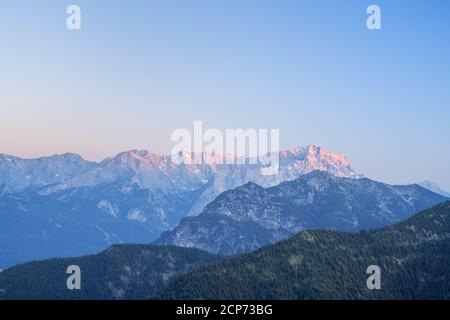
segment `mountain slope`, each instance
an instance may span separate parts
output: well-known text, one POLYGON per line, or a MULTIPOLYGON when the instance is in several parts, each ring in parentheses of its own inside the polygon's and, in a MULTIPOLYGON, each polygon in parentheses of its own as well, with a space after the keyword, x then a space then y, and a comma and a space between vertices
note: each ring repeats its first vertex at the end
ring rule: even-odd
POLYGON ((404 186, 393 186, 366 179, 356 179, 340 178, 325 172, 315 171, 292 181, 288 181, 271 188, 264 188, 252 183, 221 194, 216 200, 209 204, 199 216, 184 218, 174 230, 163 233, 156 243, 198 248, 207 251, 224 255, 238 254, 254 250, 264 245, 278 241, 305 229, 327 229, 343 231, 356 231, 364 229, 371 229, 394 223, 409 217, 413 214, 448 199, 416 185, 404 186))
POLYGON ((441 188, 435 183, 430 181, 423 181, 417 184, 420 185, 420 186, 433 192, 444 196, 450 198, 450 193, 446 191, 445 191, 441 188))
POLYGON ((174 192, 170 194, 161 194, 156 191, 141 188, 136 184, 131 184, 126 180, 102 184, 94 187, 83 187, 55 192, 50 194, 43 194, 29 190, 24 192, 12 194, 6 194, 0 197, 0 269, 15 264, 45 258, 77 256, 100 252, 111 245, 117 243, 149 243, 157 239, 161 232, 178 222, 183 217, 178 215, 181 209, 194 202, 196 193, 192 192, 174 192), (160 206, 162 202, 171 203, 171 207, 164 207, 168 215, 162 216, 162 210, 160 206))
POLYGON ((401 223, 373 231, 357 233, 345 233, 329 231, 305 231, 285 241, 265 247, 255 252, 228 259, 210 266, 205 266, 173 280, 168 287, 158 294, 158 298, 167 299, 450 299, 450 201, 424 211, 401 223), (366 284, 368 276, 366 272, 369 265, 378 265, 381 270, 381 290, 368 290, 366 284))
POLYGON ((153 294, 159 289, 165 286, 172 277, 182 274, 193 268, 218 261, 220 257, 194 249, 189 249, 167 246, 141 245, 115 245, 100 254, 77 258, 55 259, 28 263, 8 269, 0 273, 0 299, 35 299, 39 300, 50 299, 63 299, 67 300, 76 299, 142 299, 149 294, 153 294), (81 290, 67 290, 66 281, 69 276, 66 271, 69 265, 78 265, 81 270, 81 290))

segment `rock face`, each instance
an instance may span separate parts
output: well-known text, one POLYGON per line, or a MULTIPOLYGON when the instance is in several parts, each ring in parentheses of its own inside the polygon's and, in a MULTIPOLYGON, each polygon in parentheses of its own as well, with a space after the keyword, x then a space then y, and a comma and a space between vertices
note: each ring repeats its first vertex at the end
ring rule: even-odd
POLYGON ((0 253, 0 269, 19 263, 37 259, 87 254, 100 251, 115 243, 148 243, 157 239, 162 232, 174 228, 183 217, 199 214, 205 206, 223 192, 241 186, 250 181, 266 187, 275 185, 286 180, 292 180, 315 169, 324 170, 338 176, 358 178, 345 157, 328 152, 319 147, 313 145, 280 152, 280 169, 277 175, 263 177, 259 165, 207 165, 175 165, 169 156, 158 156, 145 151, 132 150, 104 160, 98 163, 86 161, 76 154, 57 155, 38 159, 24 159, 0 154, 0 253))
POLYGON ((171 244, 186 247, 194 247, 211 252, 226 255, 232 255, 252 251, 260 247, 283 239, 304 229, 325 229, 343 231, 356 231, 364 229, 371 229, 394 223, 407 218, 411 215, 448 199, 416 185, 400 186, 392 186, 364 178, 358 179, 340 178, 326 172, 314 171, 295 180, 284 182, 274 187, 266 188, 251 183, 223 193, 207 206, 201 214, 195 217, 185 217, 173 231, 163 233, 157 244, 171 244))

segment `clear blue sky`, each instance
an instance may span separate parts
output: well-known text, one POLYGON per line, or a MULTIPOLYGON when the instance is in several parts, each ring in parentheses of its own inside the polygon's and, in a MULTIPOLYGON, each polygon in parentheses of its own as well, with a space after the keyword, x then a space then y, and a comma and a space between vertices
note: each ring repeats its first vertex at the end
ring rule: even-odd
POLYGON ((207 127, 224 128, 280 128, 282 148, 313 143, 347 155, 356 170, 372 178, 392 183, 403 183, 430 179, 450 190, 450 2, 445 0, 399 1, 332 0, 324 1, 190 0, 168 1, 2 0, 0 7, 0 152, 29 157, 72 151, 95 160, 132 148, 144 148, 157 153, 170 152, 170 133, 177 128, 192 128, 194 120, 203 120, 207 127), (82 31, 71 32, 66 29, 66 6, 77 3, 82 9, 82 31), (369 31, 366 27, 366 7, 377 3, 382 9, 382 31, 369 31))

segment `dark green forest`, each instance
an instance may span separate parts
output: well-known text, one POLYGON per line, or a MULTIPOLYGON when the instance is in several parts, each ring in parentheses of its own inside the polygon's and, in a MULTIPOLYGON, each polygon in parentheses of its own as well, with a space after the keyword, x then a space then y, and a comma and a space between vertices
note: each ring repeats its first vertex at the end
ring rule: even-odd
POLYGON ((150 294, 155 294, 157 290, 163 288, 171 278, 198 266, 217 261, 221 257, 195 249, 191 249, 169 246, 147 245, 115 245, 99 254, 75 258, 54 259, 29 263, 13 267, 0 273, 0 299, 62 299, 66 300, 77 299, 101 300, 106 299, 141 299, 150 294), (81 290, 67 290, 66 280, 70 275, 65 273, 69 265, 78 265, 81 270, 81 290))
POLYGON ((364 231, 356 234, 327 231, 305 231, 285 241, 265 247, 255 252, 228 259, 211 266, 205 266, 179 277, 156 297, 162 299, 450 299, 450 201, 419 213, 405 222, 373 231, 364 231), (378 265, 381 270, 381 290, 368 290, 366 283, 369 276, 366 272, 369 265, 378 265))

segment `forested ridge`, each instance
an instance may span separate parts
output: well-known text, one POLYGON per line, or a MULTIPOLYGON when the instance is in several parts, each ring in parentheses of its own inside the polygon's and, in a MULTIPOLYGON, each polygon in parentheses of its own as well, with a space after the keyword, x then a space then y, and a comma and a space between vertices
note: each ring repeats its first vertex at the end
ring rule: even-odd
POLYGON ((10 268, 0 273, 0 299, 90 299, 94 300, 105 299, 141 299, 150 294, 154 294, 166 285, 171 278, 201 265, 219 260, 219 256, 198 250, 171 246, 145 245, 130 245, 115 245, 99 254, 75 258, 53 259, 28 263, 10 268), (67 268, 72 265, 80 266, 81 272, 81 290, 69 290, 66 283, 69 276, 66 272, 67 268))
POLYGON ((199 268, 172 281, 157 297, 163 299, 399 299, 450 299, 450 201, 424 211, 401 223, 373 231, 365 231, 358 233, 348 233, 328 231, 305 231, 285 241, 265 247, 255 252, 228 259, 213 265, 199 268), (368 290, 366 283, 369 276, 366 272, 369 265, 378 265, 381 270, 381 290, 368 290))

